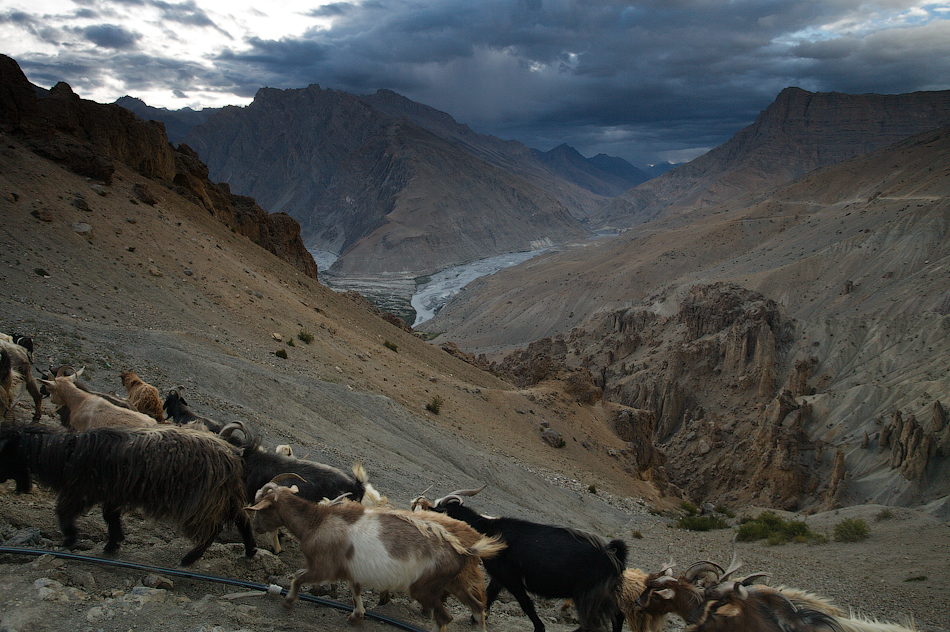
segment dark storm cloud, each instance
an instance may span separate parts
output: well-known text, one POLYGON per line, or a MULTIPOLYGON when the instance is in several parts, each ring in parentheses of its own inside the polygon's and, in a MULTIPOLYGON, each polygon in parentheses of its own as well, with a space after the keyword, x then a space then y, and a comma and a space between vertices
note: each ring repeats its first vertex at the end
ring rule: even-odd
MULTIPOLYGON (((304 10, 287 35, 272 38, 239 32, 199 0, 174 3, 163 0, 83 0, 80 11, 99 12, 98 20, 122 30, 87 32, 87 38, 116 51, 101 63, 63 48, 56 63, 84 67, 89 86, 108 75, 133 89, 162 86, 181 95, 207 91, 251 97, 262 85, 291 89, 314 83, 359 94, 387 88, 444 111, 480 132, 516 139, 544 151, 566 141, 587 156, 601 152, 624 157, 638 164, 664 157, 691 157, 722 143, 751 121, 788 85, 818 91, 891 93, 950 88, 950 15, 945 2, 915 8, 912 0, 831 1, 777 0, 602 0, 595 2, 564 0, 401 0, 339 1, 304 10), (157 8, 171 37, 192 38, 215 32, 231 37, 205 59, 138 58, 132 54, 144 48, 133 24, 117 22, 109 11, 126 14, 135 6, 157 8)), ((67 26, 39 15, 9 12, 0 19, 54 44, 67 26)), ((52 72, 53 60, 37 57, 25 63, 43 72, 52 72)), ((284 5, 260 5, 259 12, 277 15, 284 5)))
POLYGON ((121 50, 134 48, 137 41, 141 38, 140 34, 128 31, 118 26, 105 24, 77 29, 85 38, 97 46, 121 50))

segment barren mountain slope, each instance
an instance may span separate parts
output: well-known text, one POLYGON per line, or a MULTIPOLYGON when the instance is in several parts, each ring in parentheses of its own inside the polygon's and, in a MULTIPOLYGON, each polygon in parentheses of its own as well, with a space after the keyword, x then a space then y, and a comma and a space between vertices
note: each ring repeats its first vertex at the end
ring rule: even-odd
POLYGON ((950 429, 947 417, 950 367, 950 129, 944 128, 858 160, 817 172, 770 194, 645 226, 618 239, 533 260, 478 283, 421 328, 447 332, 441 336, 470 351, 498 350, 542 339, 527 350, 589 370, 608 400, 649 411, 654 417, 653 437, 672 458, 664 471, 695 500, 710 497, 797 508, 869 502, 926 507, 938 516, 950 516, 950 429), (758 471, 763 459, 789 457, 801 476, 771 480, 777 470, 758 471), (793 431, 788 437, 773 434, 783 426, 793 431))
POLYGON ((605 205, 591 220, 591 226, 631 227, 655 218, 715 205, 740 195, 780 185, 817 168, 831 165, 886 146, 910 136, 950 124, 950 91, 919 92, 893 95, 824 93, 813 93, 797 88, 785 88, 753 124, 741 130, 729 141, 692 161, 634 188, 605 205))
MULTIPOLYGON (((519 390, 386 323, 357 297, 335 294, 219 223, 205 210, 120 166, 110 186, 93 183, 33 154, 13 136, 0 135, 0 230, 5 246, 0 255, 1 330, 28 332, 35 338, 37 362, 84 364, 91 385, 105 391, 120 390, 119 371, 131 367, 163 392, 180 384, 196 411, 222 420, 243 419, 264 435, 266 448, 289 441, 297 453, 342 467, 364 461, 372 483, 398 507, 433 483, 432 495, 487 482, 490 487, 470 503, 486 512, 566 524, 629 541, 631 566, 656 569, 673 554, 681 566, 697 559, 729 560, 732 530, 702 534, 668 529, 668 519, 647 513, 648 503, 663 506, 648 486, 631 475, 626 446, 607 425, 615 407, 602 404, 582 405, 547 384, 519 390), (564 449, 549 448, 539 438, 543 421, 567 439, 564 449), (147 184, 160 198, 152 207, 133 196, 134 184, 147 184), (444 401, 439 416, 423 408, 437 395, 444 401), (296 336, 301 332, 314 335, 310 344, 296 336)), ((0 627, 26 632, 54 629, 91 629, 116 632, 160 626, 165 630, 343 629, 345 614, 305 604, 286 614, 275 599, 187 578, 155 583, 148 572, 2 554, 0 558, 0 627)), ((912 615, 922 632, 947 632, 950 577, 941 557, 950 545, 947 525, 916 511, 894 510, 890 519, 874 522, 882 507, 870 506, 807 517, 812 528, 828 534, 843 517, 862 517, 872 524, 872 537, 863 543, 770 547, 758 542, 738 546, 748 570, 770 570, 775 580, 815 590, 868 615, 899 621, 912 615)), ((15 496, 10 482, 0 485, 0 536, 6 544, 55 549, 61 537, 54 515, 55 496, 40 488, 29 496, 15 496)), ((286 586, 303 559, 290 539, 279 558, 264 550, 245 561, 231 532, 192 569, 200 573, 286 586)), ((188 544, 175 529, 132 514, 124 517, 127 538, 117 556, 125 561, 173 567, 188 544)), ((494 632, 522 632, 530 626, 514 601, 504 593, 488 621, 494 632)), ((97 510, 80 520, 80 553, 100 557, 106 531, 97 510)), ((429 624, 409 599, 399 596, 381 612, 427 629, 429 624)), ((569 632, 577 625, 558 614, 558 602, 542 599, 538 606, 551 632, 569 632)), ((467 629, 466 613, 452 600, 453 630, 467 629)), ((23 401, 13 410, 17 421, 29 420, 30 407, 23 401)), ((362 627, 371 632, 390 628, 368 620, 362 627)), ((56 424, 47 401, 42 423, 56 424)))
POLYGON ((541 256, 472 283, 431 320, 419 326, 422 331, 446 332, 440 340, 449 340, 472 352, 500 353, 555 333, 565 333, 595 313, 635 305, 661 288, 697 282, 731 281, 760 291, 782 304, 796 318, 843 314, 880 315, 944 311, 950 284, 941 272, 946 256, 947 197, 950 193, 950 129, 944 128, 846 163, 814 172, 791 184, 713 207, 643 225, 612 239, 585 242, 579 246, 541 256), (848 281, 861 291, 842 295, 848 281))

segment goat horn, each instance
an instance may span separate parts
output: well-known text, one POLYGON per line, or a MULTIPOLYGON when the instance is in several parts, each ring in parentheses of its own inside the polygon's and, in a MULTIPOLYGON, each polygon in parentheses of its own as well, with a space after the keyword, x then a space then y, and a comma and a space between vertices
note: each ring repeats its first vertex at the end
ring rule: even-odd
POLYGON ((758 572, 750 575, 742 579, 740 583, 744 586, 749 586, 754 584, 758 580, 764 578, 770 578, 771 574, 767 572, 758 572))
POLYGON ((738 533, 733 539, 733 555, 732 560, 722 576, 720 582, 724 581, 733 573, 742 567, 743 563, 738 557, 738 552, 736 546, 736 540, 738 533))
POLYGON ((271 479, 270 483, 277 485, 290 478, 295 478, 300 480, 306 482, 306 479, 299 475, 295 473, 283 473, 277 475, 271 479))
POLYGON ((246 426, 242 421, 232 421, 223 427, 219 433, 219 436, 224 439, 229 438, 235 430, 240 430, 247 438, 248 434, 246 426))
POLYGON ((698 561, 689 567, 684 574, 684 579, 691 584, 701 573, 708 572, 715 572, 717 580, 724 571, 721 566, 710 561, 698 561))
POLYGON ((475 495, 486 488, 488 484, 486 484, 481 487, 477 489, 471 489, 457 490, 452 492, 447 496, 465 496, 470 497, 475 495))

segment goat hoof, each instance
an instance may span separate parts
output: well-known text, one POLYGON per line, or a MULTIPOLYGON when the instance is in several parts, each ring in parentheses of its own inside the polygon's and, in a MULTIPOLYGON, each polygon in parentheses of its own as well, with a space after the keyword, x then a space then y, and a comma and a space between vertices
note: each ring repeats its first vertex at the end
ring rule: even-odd
POLYGON ((295 602, 294 601, 289 599, 290 598, 286 598, 282 601, 282 605, 284 609, 288 611, 292 610, 295 604, 295 602))
POLYGON ((252 548, 250 549, 246 549, 245 552, 245 556, 248 558, 252 558, 256 555, 257 551, 257 548, 252 548))
POLYGON ((347 623, 350 625, 359 625, 363 619, 363 615, 358 615, 354 613, 347 618, 347 623))

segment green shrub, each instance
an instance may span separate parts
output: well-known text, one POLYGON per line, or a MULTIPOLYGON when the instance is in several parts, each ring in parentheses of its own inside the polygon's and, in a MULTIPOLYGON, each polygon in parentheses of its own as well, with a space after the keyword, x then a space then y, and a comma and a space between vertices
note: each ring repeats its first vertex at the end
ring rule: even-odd
POLYGON ((307 344, 312 343, 314 339, 313 335, 305 329, 301 329, 301 330, 298 334, 298 339, 307 344))
POLYGON ((785 544, 790 542, 803 543, 807 542, 820 543, 827 541, 825 537, 810 530, 805 522, 793 520, 786 520, 772 512, 764 511, 757 518, 746 517, 741 520, 737 536, 737 541, 753 541, 765 539, 771 545, 785 544))
POLYGON ((288 339, 286 344, 291 347, 294 347, 295 345, 294 340, 292 339, 288 339))
POLYGON ((385 340, 383 344, 386 347, 391 350, 395 352, 398 352, 398 346, 394 343, 388 340, 385 340))
POLYGON ((439 396, 435 396, 425 405, 425 409, 437 415, 440 413, 443 403, 443 399, 439 396))
POLYGON ((719 513, 724 515, 729 518, 734 518, 736 514, 731 510, 724 505, 720 504, 715 507, 715 511, 719 513))
POLYGON ((683 529, 693 531, 706 531, 729 528, 729 524, 723 517, 716 515, 711 514, 702 516, 692 515, 680 517, 676 522, 676 526, 683 529))
POLYGON ((684 510, 688 516, 694 516, 698 515, 699 511, 695 505, 688 501, 683 500, 680 504, 680 508, 684 510))
POLYGON ((870 533, 870 529, 866 522, 862 519, 845 519, 834 526, 834 540, 837 542, 856 542, 864 540, 868 538, 870 533))
POLYGON ((894 518, 894 513, 889 509, 884 509, 875 515, 875 521, 879 522, 884 520, 894 518))
POLYGON ((287 359, 288 355, 285 349, 280 349, 275 352, 276 356, 283 359, 287 359))
POLYGON ((590 484, 588 487, 588 492, 592 494, 596 494, 597 492, 596 487, 594 484, 590 484))

